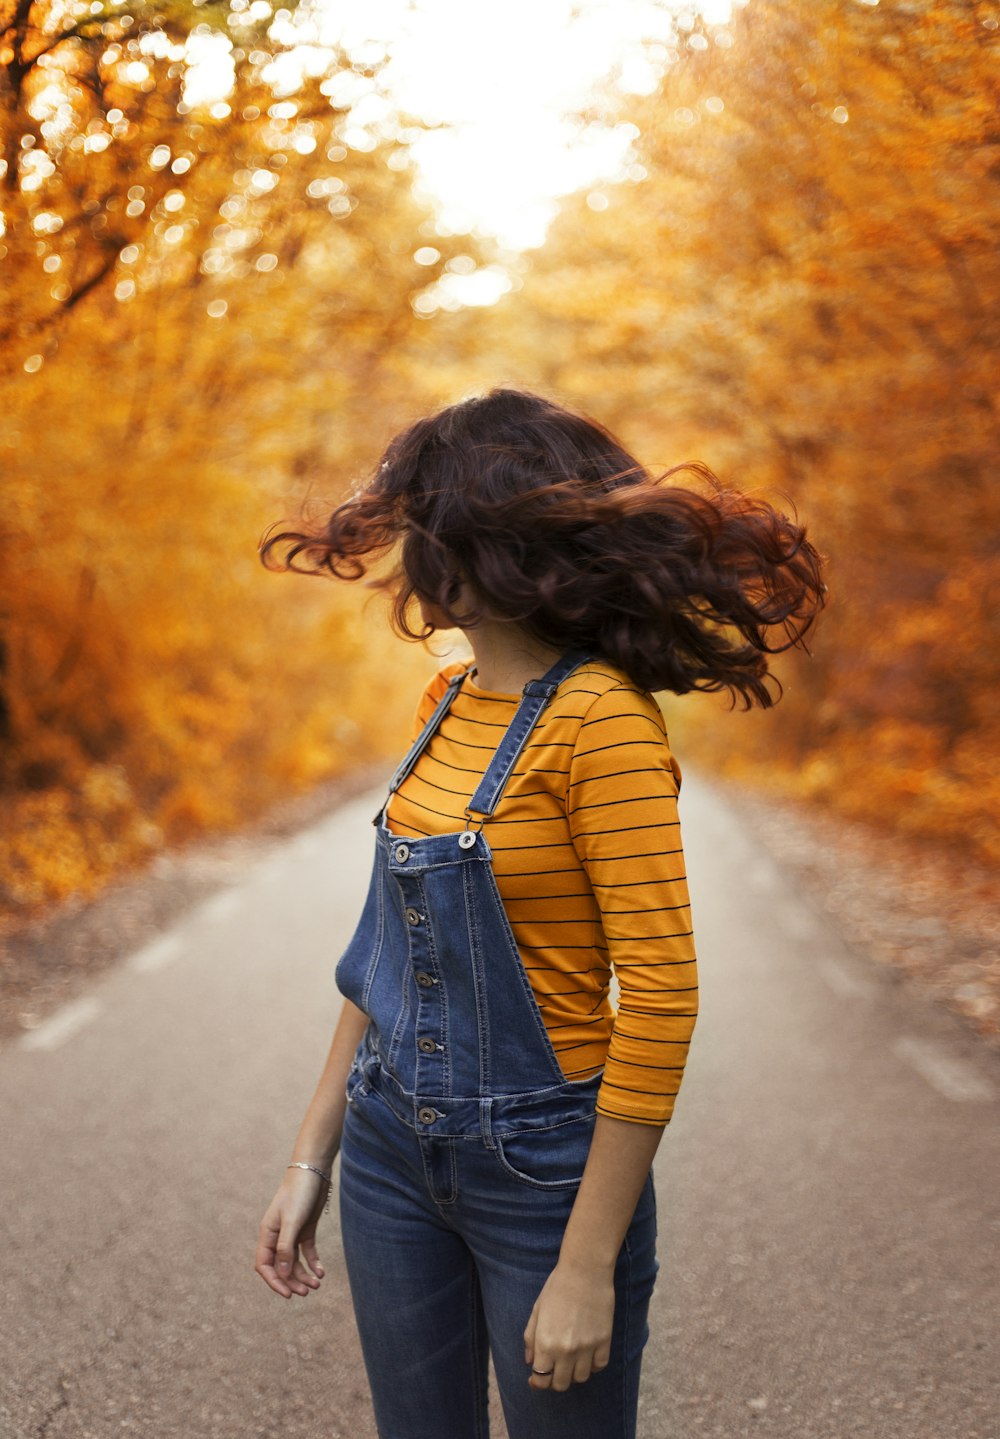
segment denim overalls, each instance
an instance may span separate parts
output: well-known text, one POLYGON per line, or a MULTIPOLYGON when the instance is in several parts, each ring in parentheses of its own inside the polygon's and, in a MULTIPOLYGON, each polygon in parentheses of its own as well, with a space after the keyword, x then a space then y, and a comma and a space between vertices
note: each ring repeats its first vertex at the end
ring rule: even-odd
MULTIPOLYGON (((616 1265, 615 1333, 608 1368, 562 1393, 530 1388, 522 1334, 538 1294, 554 1265, 589 1149, 600 1077, 566 1082, 544 1026, 498 892, 484 829, 539 716, 558 686, 588 656, 571 651, 540 679, 531 681, 467 808, 464 831, 412 838, 392 834, 378 812, 374 869, 360 922, 335 970, 339 989, 371 1019, 347 1080, 348 1103, 341 1152, 341 1223, 349 1278, 381 1439, 482 1439, 487 1433, 487 1359, 491 1350, 510 1439, 630 1439, 634 1435, 639 1368, 655 1271, 655 1200, 649 1178, 616 1265)), ((468 671, 456 675, 390 783, 390 795, 410 773, 453 701, 468 671)))

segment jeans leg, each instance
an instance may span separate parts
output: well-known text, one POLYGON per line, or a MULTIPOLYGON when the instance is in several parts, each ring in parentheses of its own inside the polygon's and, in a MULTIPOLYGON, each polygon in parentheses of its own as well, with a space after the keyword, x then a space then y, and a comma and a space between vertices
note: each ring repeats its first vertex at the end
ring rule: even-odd
POLYGON ((349 1105, 341 1150, 340 1211, 345 1260, 380 1439, 486 1439, 488 1432, 487 1381, 488 1350, 478 1275, 467 1245, 446 1222, 422 1184, 422 1169, 417 1137, 390 1112, 376 1094, 368 1094, 349 1105))
POLYGON ((657 1271, 655 1197, 651 1178, 644 1188, 615 1268, 616 1303, 610 1362, 603 1371, 561 1393, 531 1388, 524 1359, 523 1332, 538 1294, 555 1265, 573 1195, 528 1193, 522 1223, 495 1232, 474 1244, 496 1374, 510 1439, 635 1439, 640 1368, 648 1332, 647 1313, 657 1271))

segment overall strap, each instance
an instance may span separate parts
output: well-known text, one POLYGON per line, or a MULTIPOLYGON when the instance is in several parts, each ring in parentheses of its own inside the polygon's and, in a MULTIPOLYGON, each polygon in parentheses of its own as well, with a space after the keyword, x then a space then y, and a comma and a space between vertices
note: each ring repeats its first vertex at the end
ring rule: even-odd
POLYGON ((468 820, 473 818, 472 812, 484 819, 493 813, 516 763, 538 719, 560 683, 574 670, 592 657, 586 651, 568 651, 540 679, 528 681, 523 690, 523 697, 465 812, 468 820))
POLYGON ((449 678, 446 690, 407 754, 392 776, 386 798, 372 822, 376 826, 381 819, 389 799, 407 777, 433 736, 442 720, 449 710, 465 678, 476 669, 473 665, 449 678))

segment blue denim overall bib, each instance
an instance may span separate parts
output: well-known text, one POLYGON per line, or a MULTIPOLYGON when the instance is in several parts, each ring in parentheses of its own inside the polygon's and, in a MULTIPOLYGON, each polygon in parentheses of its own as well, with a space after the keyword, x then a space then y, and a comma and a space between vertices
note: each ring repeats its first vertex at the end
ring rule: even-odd
MULTIPOLYGON (((392 834, 378 812, 374 866, 362 917, 336 968, 337 987, 371 1019, 347 1080, 348 1103, 341 1152, 341 1223, 349 1278, 381 1439, 482 1439, 487 1433, 487 1357, 491 1350, 511 1439, 630 1439, 634 1435, 639 1368, 655 1271, 655 1201, 648 1179, 616 1266, 615 1334, 608 1368, 562 1393, 530 1388, 522 1335, 538 1293, 553 1267, 588 1153, 601 1075, 575 1083, 563 1079, 499 896, 484 828, 543 709, 561 682, 588 657, 573 651, 524 688, 523 698, 466 810, 464 831, 412 838, 392 834)), ((390 795, 410 773, 459 691, 468 671, 456 675, 390 783, 390 795)))

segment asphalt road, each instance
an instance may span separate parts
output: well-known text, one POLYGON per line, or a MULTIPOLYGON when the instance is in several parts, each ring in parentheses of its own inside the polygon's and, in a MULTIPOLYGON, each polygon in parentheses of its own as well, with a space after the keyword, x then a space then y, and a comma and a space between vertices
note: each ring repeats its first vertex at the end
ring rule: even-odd
MULTIPOLYGON (((641 1439, 760 1435, 782 1439, 1000 1439, 997 1252, 1000 1248, 1000 1061, 956 1021, 844 946, 774 867, 717 792, 686 770, 681 806, 703 986, 701 1015, 678 1108, 657 1157, 661 1265, 642 1393, 641 1439)), ((320 1236, 328 1276, 318 1294, 283 1302, 251 1270, 254 1238, 322 1063, 338 1007, 332 967, 358 916, 371 860, 373 792, 268 853, 246 873, 56 1015, 0 1052, 4 1271, 0 1355, 0 1433, 4 1439, 84 1439, 137 1434, 150 1439, 375 1439, 332 1214, 320 1236)))

